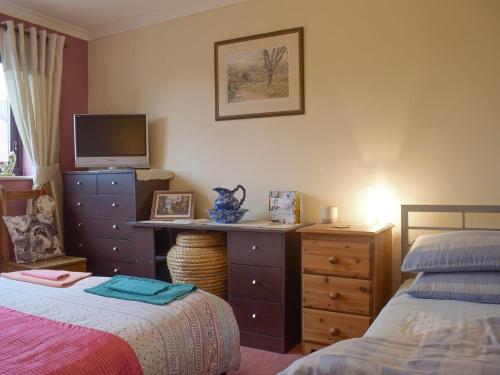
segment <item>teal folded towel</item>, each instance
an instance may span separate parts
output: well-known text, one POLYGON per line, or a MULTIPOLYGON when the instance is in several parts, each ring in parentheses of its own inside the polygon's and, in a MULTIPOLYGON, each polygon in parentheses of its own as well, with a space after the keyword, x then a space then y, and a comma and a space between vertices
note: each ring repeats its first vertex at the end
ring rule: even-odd
POLYGON ((196 286, 189 284, 172 284, 157 280, 137 277, 132 276, 118 275, 105 282, 94 287, 85 289, 85 292, 106 297, 141 302, 158 305, 164 305, 174 300, 181 299, 191 292, 196 290, 196 286))
POLYGON ((151 279, 132 277, 114 277, 108 282, 107 287, 117 291, 141 295, 146 295, 150 296, 155 295, 162 291, 166 290, 171 284, 162 281, 151 279))

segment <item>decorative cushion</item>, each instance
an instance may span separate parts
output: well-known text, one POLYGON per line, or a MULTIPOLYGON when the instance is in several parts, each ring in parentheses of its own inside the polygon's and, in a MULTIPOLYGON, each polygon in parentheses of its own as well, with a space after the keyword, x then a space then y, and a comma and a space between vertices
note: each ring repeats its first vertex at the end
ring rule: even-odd
POLYGON ((420 298, 447 300, 457 300, 471 302, 489 303, 500 304, 500 272, 458 272, 456 273, 423 273, 418 276, 407 291, 407 293, 415 297, 420 298))
POLYGON ((54 215, 56 210, 56 204, 55 199, 48 195, 40 195, 36 200, 35 204, 37 213, 49 215, 54 215))
POLYGON ((61 248, 61 242, 57 233, 57 227, 54 219, 54 215, 40 214, 30 214, 32 215, 10 216, 4 216, 3 218, 14 245, 14 249, 17 263, 28 263, 50 258, 64 255, 61 248))
POLYGON ((421 236, 416 239, 410 251, 405 258, 400 271, 407 272, 445 272, 468 271, 500 271, 500 232, 494 231, 458 231, 439 234, 421 236))

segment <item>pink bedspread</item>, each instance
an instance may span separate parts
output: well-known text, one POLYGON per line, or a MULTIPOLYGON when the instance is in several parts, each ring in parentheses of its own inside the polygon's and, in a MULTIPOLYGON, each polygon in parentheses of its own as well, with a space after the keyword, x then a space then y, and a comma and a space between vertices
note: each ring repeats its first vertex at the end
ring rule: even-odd
POLYGON ((62 375, 97 374, 142 374, 141 367, 134 352, 124 340, 114 335, 104 332, 71 324, 63 323, 19 312, 8 308, 0 307, 0 372, 11 375, 40 374, 62 375))

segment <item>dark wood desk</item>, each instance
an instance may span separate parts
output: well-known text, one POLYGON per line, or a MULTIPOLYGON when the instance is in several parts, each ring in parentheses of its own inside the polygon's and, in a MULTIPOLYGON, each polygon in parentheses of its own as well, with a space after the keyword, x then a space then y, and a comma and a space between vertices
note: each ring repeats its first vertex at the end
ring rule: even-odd
POLYGON ((189 230, 221 231, 227 233, 229 278, 228 283, 228 301, 232 307, 240 328, 241 345, 283 353, 288 351, 300 342, 301 328, 301 267, 300 234, 295 231, 306 224, 287 227, 259 227, 249 221, 248 225, 186 224, 171 222, 154 222, 147 221, 133 223, 134 252, 137 258, 136 272, 139 276, 170 280, 166 263, 166 254, 174 243, 178 233, 189 230))

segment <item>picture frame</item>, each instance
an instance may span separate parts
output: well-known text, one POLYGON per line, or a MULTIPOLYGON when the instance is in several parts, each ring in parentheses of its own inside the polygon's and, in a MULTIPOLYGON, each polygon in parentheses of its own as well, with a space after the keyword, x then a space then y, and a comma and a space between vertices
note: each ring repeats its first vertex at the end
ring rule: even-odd
POLYGON ((192 219, 194 216, 194 210, 195 202, 194 193, 190 191, 154 191, 151 212, 150 220, 166 220, 164 221, 179 219, 192 219))
POLYGON ((215 89, 215 121, 305 114, 304 81, 304 35, 303 27, 289 29, 226 40, 214 43, 215 89))

